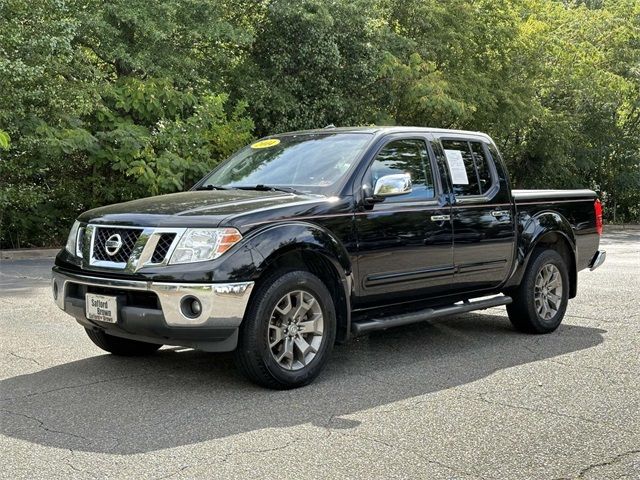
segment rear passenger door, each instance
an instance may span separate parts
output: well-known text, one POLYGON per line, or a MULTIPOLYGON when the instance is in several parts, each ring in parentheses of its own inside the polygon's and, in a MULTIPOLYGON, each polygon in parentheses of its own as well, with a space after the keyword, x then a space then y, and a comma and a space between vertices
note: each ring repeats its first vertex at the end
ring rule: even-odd
POLYGON ((515 234, 514 217, 506 173, 497 158, 495 147, 487 140, 481 137, 461 136, 460 138, 452 137, 441 137, 440 142, 449 173, 449 177, 454 198, 451 217, 453 229, 454 243, 455 289, 459 291, 471 291, 497 288, 508 275, 513 261, 515 234))

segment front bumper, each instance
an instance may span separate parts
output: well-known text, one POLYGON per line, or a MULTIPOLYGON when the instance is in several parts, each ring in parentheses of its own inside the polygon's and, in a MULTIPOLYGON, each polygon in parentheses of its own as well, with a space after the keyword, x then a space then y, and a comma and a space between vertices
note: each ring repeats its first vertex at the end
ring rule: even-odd
POLYGON ((242 321, 254 283, 248 282, 193 284, 157 282, 99 277, 74 273, 54 267, 52 273, 52 285, 53 295, 58 307, 73 316, 85 327, 101 329, 112 335, 155 343, 188 346, 210 351, 221 351, 232 350, 236 347, 238 329, 242 321), (114 324, 86 319, 85 311, 85 293, 96 293, 118 297, 118 322, 114 324), (184 298, 197 298, 202 306, 202 312, 196 319, 184 316, 181 304, 184 298))

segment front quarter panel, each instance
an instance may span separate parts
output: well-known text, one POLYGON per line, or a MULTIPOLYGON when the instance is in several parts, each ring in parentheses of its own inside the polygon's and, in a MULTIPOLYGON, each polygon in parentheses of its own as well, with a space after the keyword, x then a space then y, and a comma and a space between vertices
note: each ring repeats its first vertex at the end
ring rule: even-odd
POLYGON ((253 255, 250 263, 242 261, 238 262, 234 255, 230 256, 224 263, 235 264, 233 268, 221 266, 227 273, 228 278, 236 280, 243 278, 247 280, 255 280, 279 257, 289 252, 309 250, 322 255, 332 262, 342 277, 352 272, 350 256, 341 242, 329 231, 321 226, 307 222, 296 222, 292 221, 264 227, 251 233, 245 240, 245 247, 251 251, 253 255))

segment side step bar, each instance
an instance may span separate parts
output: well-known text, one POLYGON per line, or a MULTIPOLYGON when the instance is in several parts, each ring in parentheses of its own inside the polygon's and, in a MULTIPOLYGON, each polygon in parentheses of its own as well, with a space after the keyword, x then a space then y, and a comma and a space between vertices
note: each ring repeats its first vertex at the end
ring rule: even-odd
POLYGON ((371 331, 380 330, 429 320, 450 315, 485 309, 497 306, 506 305, 512 303, 512 298, 504 295, 500 295, 494 297, 472 301, 466 300, 462 302, 441 307, 429 308, 406 314, 370 319, 352 323, 351 328, 353 334, 357 336, 367 333, 371 331))

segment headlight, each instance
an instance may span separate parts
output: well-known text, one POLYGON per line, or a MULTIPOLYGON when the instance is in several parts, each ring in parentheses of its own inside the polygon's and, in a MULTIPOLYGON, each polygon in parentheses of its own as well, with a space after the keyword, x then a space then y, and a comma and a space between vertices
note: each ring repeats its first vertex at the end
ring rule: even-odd
POLYGON ((80 228, 80 222, 75 221, 73 225, 69 234, 65 248, 67 251, 73 255, 80 257, 82 256, 80 245, 78 241, 78 235, 80 228))
POLYGON ((193 229, 187 229, 180 239, 176 247, 171 256, 169 264, 177 264, 199 262, 211 260, 217 258, 242 239, 242 235, 234 228, 217 228, 203 229, 195 228, 193 229))

